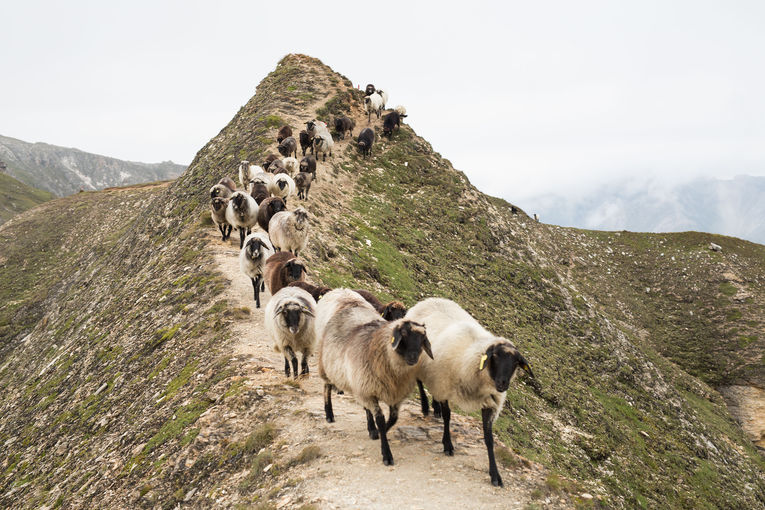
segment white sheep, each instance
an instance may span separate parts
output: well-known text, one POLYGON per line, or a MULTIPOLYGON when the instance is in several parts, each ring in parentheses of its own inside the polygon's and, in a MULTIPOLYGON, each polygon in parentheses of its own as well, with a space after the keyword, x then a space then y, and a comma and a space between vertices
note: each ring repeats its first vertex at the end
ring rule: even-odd
POLYGON ((295 182, 289 175, 282 173, 273 176, 273 180, 268 186, 268 190, 272 195, 272 196, 281 198, 286 205, 288 198, 295 193, 295 182))
POLYGON ((268 224, 268 232, 272 243, 276 251, 289 251, 298 256, 300 252, 304 251, 308 242, 309 225, 308 212, 302 207, 298 207, 295 211, 282 211, 278 212, 272 216, 268 224))
POLYGON ((314 154, 318 155, 319 151, 323 153, 323 161, 326 161, 327 152, 332 157, 332 149, 334 145, 334 141, 331 134, 327 133, 320 133, 315 136, 313 141, 314 145, 314 154))
POLYGON ((232 228, 226 221, 226 212, 229 198, 217 196, 211 200, 211 216, 214 223, 218 228, 222 235, 222 241, 225 241, 229 238, 232 228))
POLYGON ((322 296, 316 307, 315 327, 318 344, 318 356, 319 374, 324 381, 325 418, 329 423, 334 422, 331 395, 333 387, 352 394, 366 410, 368 434, 373 439, 380 438, 383 463, 390 466, 394 463, 387 438, 387 431, 397 422, 399 406, 413 388, 423 352, 432 357, 431 349, 423 326, 405 318, 390 322, 381 318, 375 308, 357 293, 349 289, 336 289, 322 296), (379 402, 386 403, 390 409, 387 423, 379 402))
POLYGON ((295 286, 288 286, 281 289, 272 296, 265 309, 264 322, 265 330, 273 341, 275 350, 283 354, 285 361, 285 376, 290 377, 290 361, 292 365, 293 378, 298 378, 297 364, 298 366, 297 352, 302 354, 300 375, 309 375, 308 358, 315 350, 315 342, 314 319, 316 303, 311 295, 303 289, 295 286))
POLYGON ((258 204, 249 194, 241 191, 234 192, 229 200, 225 215, 227 223, 233 227, 238 229, 240 234, 240 250, 243 246, 245 237, 250 234, 252 227, 257 224, 258 204))
POLYGON ((282 161, 285 168, 290 175, 293 176, 297 174, 299 170, 299 163, 297 159, 293 157, 282 158, 282 161))
POLYGON ((404 317, 424 324, 432 347, 434 359, 422 362, 418 376, 423 413, 427 414, 428 406, 422 383, 427 387, 434 399, 434 411, 440 407, 444 422, 443 444, 446 455, 453 455, 454 450, 450 435, 450 403, 467 412, 482 410, 484 440, 488 451, 490 476, 493 485, 501 487, 502 481, 497 469, 494 456, 492 424, 502 408, 509 385, 519 367, 525 370, 533 377, 533 373, 525 359, 510 341, 492 334, 486 330, 469 314, 453 301, 440 298, 430 298, 419 302, 404 317))
POLYGON ((394 110, 398 113, 399 113, 400 117, 403 118, 407 117, 407 111, 405 107, 401 105, 397 105, 394 110))
POLYGON ((243 273, 250 278, 253 288, 256 308, 260 308, 260 293, 264 288, 264 281, 263 279, 265 264, 267 260, 274 252, 267 234, 262 232, 256 232, 247 236, 245 240, 239 256, 240 268, 243 273))
POLYGON ((388 93, 380 89, 376 89, 376 94, 380 95, 380 96, 382 100, 382 110, 383 108, 384 110, 388 100, 388 93))
POLYGON ((365 110, 368 114, 368 122, 372 121, 371 120, 371 114, 374 112, 379 120, 384 103, 382 97, 376 92, 364 98, 364 104, 365 110))

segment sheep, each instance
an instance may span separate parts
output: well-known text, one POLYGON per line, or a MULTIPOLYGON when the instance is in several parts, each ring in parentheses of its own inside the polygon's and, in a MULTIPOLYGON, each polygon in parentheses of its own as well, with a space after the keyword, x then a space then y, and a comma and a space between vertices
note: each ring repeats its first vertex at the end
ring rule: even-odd
POLYGON ((289 126, 285 125, 279 129, 279 130, 277 134, 277 142, 280 143, 285 139, 292 136, 292 130, 289 126))
POLYGON ((253 288, 256 308, 260 308, 260 293, 264 288, 263 276, 266 262, 269 257, 275 253, 266 233, 256 232, 247 236, 241 249, 239 258, 241 271, 250 278, 253 288))
POLYGON ((311 148, 313 152, 313 136, 308 134, 308 132, 302 129, 299 134, 299 141, 302 151, 302 155, 305 156, 307 148, 311 148))
POLYGON ((298 191, 296 196, 300 199, 307 200, 308 195, 312 182, 314 176, 310 173, 304 172, 300 172, 294 179, 295 184, 298 191))
POLYGON ((272 297, 277 292, 291 283, 297 281, 303 281, 307 272, 304 262, 289 252, 276 252, 267 259, 264 271, 264 276, 266 285, 272 297))
POLYGON ((339 118, 335 118, 334 123, 335 129, 339 135, 340 139, 345 139, 345 132, 349 131, 352 137, 352 131, 355 126, 355 121, 345 116, 339 118))
POLYGON ((375 93, 371 95, 364 98, 364 104, 365 110, 368 114, 368 123, 371 122, 371 114, 374 112, 379 120, 383 106, 382 98, 379 94, 375 93))
POLYGON ((266 307, 264 317, 264 326, 267 333, 273 340, 275 350, 283 354, 285 361, 285 375, 290 378, 290 360, 294 379, 298 377, 296 352, 302 354, 301 368, 300 375, 309 375, 308 358, 313 352, 315 348, 314 318, 316 303, 312 296, 306 291, 298 287, 286 286, 273 295, 266 307))
POLYGON ((382 109, 385 109, 388 99, 388 93, 378 88, 376 91, 376 95, 377 94, 381 97, 382 101, 382 109))
POLYGON ((295 182, 287 173, 279 173, 274 176, 274 180, 268 187, 269 191, 273 196, 281 198, 286 206, 287 200, 295 191, 295 182))
POLYGON ((398 126, 400 130, 400 116, 398 112, 392 111, 384 116, 383 121, 383 136, 387 136, 392 139, 394 128, 398 126))
POLYGON ((407 111, 405 107, 401 105, 399 105, 394 108, 394 110, 401 116, 399 117, 403 118, 407 117, 407 111))
POLYGON ((242 248, 245 237, 251 233, 251 228, 257 223, 258 205, 254 199, 248 194, 241 191, 235 191, 229 201, 226 211, 226 220, 229 225, 238 229, 240 236, 240 249, 242 248))
POLYGON ((262 202, 271 196, 269 191, 267 185, 255 181, 251 181, 250 190, 250 194, 259 206, 262 202))
POLYGON ((280 169, 284 171, 283 173, 286 173, 286 167, 281 159, 277 158, 271 162, 267 168, 268 172, 273 174, 280 173, 280 169))
POLYGON ((324 296, 316 306, 315 331, 318 342, 318 361, 319 375, 324 381, 325 419, 330 423, 335 421, 331 400, 332 387, 352 395, 359 401, 366 411, 368 432, 371 439, 381 439, 382 460, 385 465, 393 465, 394 461, 387 439, 387 431, 396 423, 400 404, 409 394, 413 388, 420 365, 422 351, 432 358, 432 352, 424 327, 413 321, 404 319, 388 322, 380 318, 376 310, 357 293, 349 289, 335 289, 324 296), (387 423, 379 402, 389 405, 389 416, 387 423))
POLYGON ((292 212, 286 211, 282 211, 273 215, 269 222, 268 231, 272 243, 276 251, 289 251, 298 256, 301 251, 305 250, 308 241, 309 225, 308 213, 303 207, 299 207, 292 212))
POLYGON ((314 137, 321 132, 325 132, 329 133, 326 123, 322 121, 318 121, 314 119, 306 123, 306 131, 309 136, 314 137))
POLYGON ((375 134, 373 129, 369 128, 364 128, 366 129, 362 130, 358 137, 358 145, 361 150, 364 157, 366 158, 367 155, 371 155, 372 150, 372 146, 375 140, 375 134))
POLYGON ((309 155, 302 158, 300 162, 300 172, 305 172, 313 174, 313 178, 315 181, 317 177, 316 172, 317 163, 314 155, 309 155))
POLYGON ((211 186, 210 193, 211 199, 218 197, 226 198, 230 198, 231 194, 236 190, 236 186, 233 180, 228 177, 224 177, 215 185, 211 186))
POLYGON ((313 298, 317 302, 327 293, 331 291, 332 289, 328 287, 323 287, 314 285, 304 281, 296 281, 288 284, 288 287, 298 287, 308 292, 313 298))
POLYGON ((371 293, 365 290, 359 289, 353 290, 360 295, 369 303, 373 306, 383 319, 390 321, 402 318, 406 315, 407 309, 404 304, 398 301, 394 301, 384 304, 375 296, 371 293))
POLYGON ((279 145, 277 149, 282 156, 286 157, 290 157, 294 153, 295 158, 297 155, 297 141, 291 136, 284 139, 279 145))
POLYGON ((334 146, 334 142, 330 134, 317 134, 314 139, 314 153, 317 154, 321 151, 323 157, 322 161, 326 161, 327 152, 329 152, 330 157, 332 157, 332 147, 334 146))
POLYGON ((269 165, 274 161, 280 159, 278 155, 271 153, 265 158, 263 162, 262 167, 265 171, 270 171, 269 169, 269 165))
POLYGON ((257 216, 257 223, 264 231, 268 232, 268 227, 270 219, 277 213, 286 210, 286 207, 282 199, 278 197, 270 197, 262 201, 259 206, 259 210, 257 216))
POLYGON ((226 220, 226 212, 229 199, 224 197, 217 196, 211 200, 211 214, 213 222, 218 228, 222 235, 222 241, 226 241, 230 236, 232 227, 226 220))
POLYGON ((365 95, 368 96, 376 92, 374 91, 376 90, 374 85, 370 83, 369 85, 368 83, 365 89, 365 95))
POLYGON ((450 416, 450 402, 466 412, 470 412, 481 409, 482 415, 484 439, 488 452, 490 477, 493 485, 502 487, 502 481, 497 469, 494 455, 492 425, 503 406, 509 385, 516 373, 516 368, 521 367, 533 378, 533 373, 526 360, 510 341, 493 335, 482 327, 474 318, 453 301, 441 298, 428 298, 411 308, 405 318, 425 324, 433 349, 434 361, 424 361, 417 375, 423 413, 427 415, 428 405, 423 384, 430 390, 434 400, 434 411, 438 411, 435 402, 439 403, 444 422, 444 431, 442 441, 445 453, 451 457, 454 451, 449 430, 450 416))
POLYGON ((298 160, 294 157, 287 157, 282 159, 283 165, 291 177, 298 173, 299 169, 299 164, 298 160))
POLYGON ((250 168, 249 161, 245 160, 241 160, 239 167, 239 180, 242 189, 245 189, 251 178, 250 168))

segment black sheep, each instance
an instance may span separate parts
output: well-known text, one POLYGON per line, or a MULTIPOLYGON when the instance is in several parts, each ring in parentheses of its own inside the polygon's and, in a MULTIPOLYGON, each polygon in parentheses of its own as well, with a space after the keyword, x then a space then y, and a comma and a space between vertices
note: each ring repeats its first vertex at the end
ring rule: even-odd
POLYGON ((392 139, 393 129, 397 126, 400 128, 400 115, 397 111, 393 111, 384 116, 383 121, 383 136, 387 136, 392 139))
POLYGON ((335 130, 339 135, 340 139, 345 139, 345 131, 350 131, 352 137, 352 131, 355 126, 355 122, 351 119, 345 116, 339 118, 335 118, 334 122, 335 130))
POLYGON ((310 148, 313 154, 313 136, 309 135, 308 131, 301 130, 299 134, 299 140, 302 151, 302 155, 305 156, 307 148, 310 148))
POLYGON ((294 152, 294 156, 297 157, 297 144, 293 136, 289 136, 282 141, 277 148, 280 154, 285 157, 290 157, 294 152))
POLYGON ((316 180, 316 170, 317 164, 315 156, 311 155, 303 157, 300 162, 299 167, 299 171, 313 174, 313 180, 316 180))
POLYGON ((280 128, 277 135, 277 142, 280 143, 285 139, 292 136, 292 130, 289 126, 285 125, 280 128))
POLYGON ((358 145, 361 150, 364 157, 371 154, 372 146, 375 140, 375 135, 374 131, 370 128, 366 128, 359 133, 358 141, 358 145))

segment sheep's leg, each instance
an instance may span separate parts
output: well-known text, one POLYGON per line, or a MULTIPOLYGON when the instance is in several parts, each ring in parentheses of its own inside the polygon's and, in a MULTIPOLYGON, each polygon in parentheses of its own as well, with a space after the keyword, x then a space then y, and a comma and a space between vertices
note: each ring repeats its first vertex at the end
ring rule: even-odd
POLYGON ((290 364, 288 359, 287 356, 284 357, 285 363, 284 369, 286 377, 289 378, 290 376, 290 364))
POLYGON ((484 438, 485 446, 486 444, 489 460, 489 468, 492 485, 502 487, 503 483, 498 471, 495 460, 493 438, 493 432, 492 428, 493 422, 492 418, 493 416, 494 410, 490 408, 482 408, 482 417, 484 438))
POLYGON ((369 409, 365 408, 366 415, 367 421, 367 426, 368 432, 370 439, 375 440, 379 439, 379 436, 373 415, 369 409))
POLYGON ((420 397, 421 409, 424 416, 428 416, 429 412, 429 407, 427 394, 426 394, 423 383, 418 378, 417 383, 420 397))
POLYGON ((378 403, 375 403, 374 414, 377 427, 380 437, 382 458, 384 465, 393 465, 394 463, 393 457, 388 443, 387 434, 386 421, 383 412, 378 403))
MULTIPOLYGON (((289 356, 292 365, 293 377, 297 380, 298 374, 298 360, 296 355, 291 347, 287 346, 285 349, 285 361, 289 356)), ((289 377, 289 372, 287 372, 287 377, 289 377)))
POLYGON ((442 411, 444 424, 444 430, 443 435, 442 442, 444 449, 444 453, 449 456, 454 456, 454 448, 451 440, 450 431, 450 408, 447 401, 443 401, 441 404, 442 411))
POLYGON ((386 429, 389 430, 397 423, 399 411, 400 403, 389 407, 389 416, 388 420, 386 424, 386 429))
POLYGON ((301 375, 307 375, 309 374, 309 370, 307 358, 308 358, 308 354, 304 353, 303 356, 301 364, 301 375))
POLYGON ((265 286, 264 279, 262 279, 261 282, 261 292, 265 291, 265 286))
POLYGON ((432 403, 433 411, 434 418, 442 418, 442 411, 441 404, 434 399, 432 403))
POLYGON ((240 240, 240 250, 242 249, 245 237, 245 229, 241 227, 239 228, 240 240))
POLYGON ((325 383, 324 390, 324 399, 325 417, 327 422, 331 423, 335 421, 333 412, 331 399, 332 385, 328 383, 325 383))
POLYGON ((261 277, 259 275, 257 279, 255 279, 251 278, 251 282, 253 286, 254 294, 254 299, 256 303, 256 308, 260 308, 260 298, 259 294, 260 288, 260 281, 261 277))

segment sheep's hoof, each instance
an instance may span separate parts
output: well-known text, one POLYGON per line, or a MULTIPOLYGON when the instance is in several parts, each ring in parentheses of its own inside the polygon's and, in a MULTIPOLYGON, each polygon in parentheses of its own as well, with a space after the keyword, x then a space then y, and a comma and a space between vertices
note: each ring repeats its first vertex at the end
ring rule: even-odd
POLYGON ((445 446, 444 451, 444 453, 448 456, 454 456, 454 449, 452 448, 446 448, 445 446))
POLYGON ((383 458, 383 461, 384 465, 389 466, 395 465, 392 457, 390 458, 383 458))
POLYGON ((503 483, 501 478, 498 474, 496 478, 492 478, 492 485, 496 487, 503 487, 503 483))
POLYGON ((379 432, 376 430, 372 431, 369 431, 369 435, 370 439, 374 440, 378 440, 379 438, 379 432))
POLYGON ((326 421, 329 423, 334 423, 335 421, 334 416, 326 416, 326 421))

